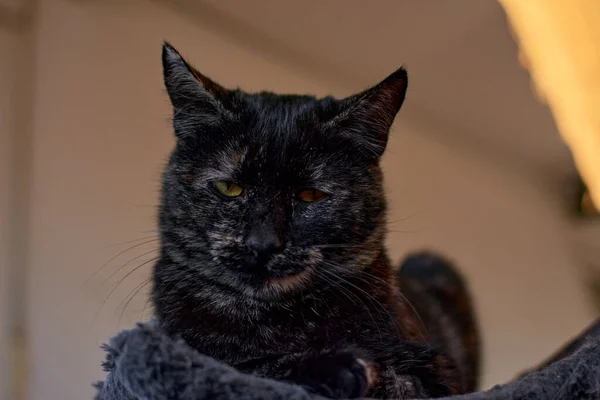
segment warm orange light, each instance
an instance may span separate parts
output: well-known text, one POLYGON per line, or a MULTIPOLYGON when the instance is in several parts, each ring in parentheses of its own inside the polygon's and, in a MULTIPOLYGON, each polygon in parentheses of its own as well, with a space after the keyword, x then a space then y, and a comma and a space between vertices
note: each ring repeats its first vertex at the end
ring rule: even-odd
POLYGON ((578 169, 589 190, 590 196, 598 209, 600 206, 600 0, 499 0, 508 16, 525 60, 521 59, 530 72, 536 88, 551 109, 562 137, 571 150, 578 169))

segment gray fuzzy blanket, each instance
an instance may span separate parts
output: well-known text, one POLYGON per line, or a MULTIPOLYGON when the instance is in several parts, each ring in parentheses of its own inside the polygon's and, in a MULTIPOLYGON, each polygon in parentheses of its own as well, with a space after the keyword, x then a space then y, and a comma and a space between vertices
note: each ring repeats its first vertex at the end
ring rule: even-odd
MULTIPOLYGON (((103 366, 108 375, 106 380, 95 385, 98 390, 95 400, 198 400, 203 399, 226 400, 277 400, 282 399, 297 400, 322 399, 297 386, 240 373, 232 368, 193 350, 182 341, 174 340, 163 333, 151 323, 139 325, 133 329, 119 333, 104 348, 107 356, 103 366)), ((488 391, 453 397, 451 399, 477 400, 502 399, 547 399, 551 400, 600 399, 600 319, 536 370, 530 372, 511 382, 495 387, 488 391)))

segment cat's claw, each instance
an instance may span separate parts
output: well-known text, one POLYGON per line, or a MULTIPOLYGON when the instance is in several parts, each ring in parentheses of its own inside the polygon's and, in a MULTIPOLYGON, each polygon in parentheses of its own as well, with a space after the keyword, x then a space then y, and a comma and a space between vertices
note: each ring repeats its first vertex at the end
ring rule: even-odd
POLYGON ((357 359, 357 362, 361 364, 364 368, 367 379, 368 388, 371 388, 377 381, 377 369, 373 363, 369 363, 366 361, 362 359, 357 359))
POLYGON ((350 351, 342 351, 328 354, 322 354, 313 358, 305 359, 292 374, 294 375, 294 381, 305 387, 309 390, 326 397, 334 399, 357 398, 364 396, 376 381, 376 369, 372 364, 362 359, 358 358, 350 351))

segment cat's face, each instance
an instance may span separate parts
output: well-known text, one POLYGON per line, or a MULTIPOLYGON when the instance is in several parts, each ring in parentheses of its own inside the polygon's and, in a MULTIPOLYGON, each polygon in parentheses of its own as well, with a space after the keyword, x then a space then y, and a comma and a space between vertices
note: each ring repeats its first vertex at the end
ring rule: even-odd
POLYGON ((390 126, 403 100, 406 87, 406 73, 401 69, 373 89, 343 100, 330 98, 318 99, 307 96, 282 96, 266 93, 252 94, 224 89, 189 66, 174 49, 167 45, 162 51, 166 86, 174 108, 174 126, 177 143, 163 177, 163 192, 160 215, 162 255, 178 266, 170 272, 177 274, 175 279, 230 288, 249 296, 266 298, 295 292, 317 282, 334 282, 337 278, 369 265, 381 252, 384 233, 385 203, 378 160, 385 148, 390 126))

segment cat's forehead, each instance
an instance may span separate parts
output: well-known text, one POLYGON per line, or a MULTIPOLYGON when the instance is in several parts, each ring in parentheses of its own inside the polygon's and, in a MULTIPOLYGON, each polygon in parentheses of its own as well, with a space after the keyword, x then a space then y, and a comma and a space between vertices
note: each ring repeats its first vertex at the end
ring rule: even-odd
POLYGON ((238 139, 239 145, 245 153, 264 161, 271 160, 281 162, 300 162, 308 155, 319 153, 326 153, 332 138, 324 126, 327 118, 322 101, 309 96, 286 96, 267 94, 263 94, 256 97, 251 97, 244 118, 240 118, 240 125, 237 130, 240 134, 238 139))
POLYGON ((232 141, 226 146, 213 154, 210 161, 202 170, 201 179, 206 181, 227 180, 233 180, 241 184, 257 186, 270 185, 280 187, 290 185, 298 185, 315 183, 326 184, 330 176, 329 170, 333 164, 327 156, 320 153, 312 153, 311 151, 290 146, 283 146, 279 143, 267 143, 256 141, 232 141))
POLYGON ((270 181, 276 184, 288 181, 319 182, 327 179, 332 165, 339 164, 335 161, 340 155, 340 149, 331 133, 323 126, 327 118, 327 100, 320 100, 307 96, 281 96, 266 93, 245 98, 243 109, 236 121, 226 128, 227 139, 216 147, 204 172, 209 180, 237 179, 258 184, 270 181))
POLYGON ((258 184, 270 182, 278 184, 297 181, 312 182, 320 181, 327 178, 329 167, 337 164, 332 161, 336 156, 326 150, 316 141, 312 142, 317 135, 313 134, 307 135, 300 132, 286 132, 285 135, 272 131, 267 134, 256 135, 251 133, 243 138, 233 138, 229 143, 213 154, 212 160, 207 167, 213 175, 213 179, 241 179, 245 182, 250 182, 258 184))
POLYGON ((339 101, 332 97, 318 98, 312 96, 298 95, 281 95, 265 92, 257 94, 247 95, 243 96, 243 111, 255 128, 272 130, 301 128, 315 124, 321 124, 330 119, 339 112, 339 101))
POLYGON ((260 176, 264 178, 277 177, 283 180, 301 178, 315 180, 323 177, 324 171, 332 156, 318 141, 319 132, 313 132, 308 133, 290 128, 288 131, 275 131, 282 128, 278 126, 266 133, 258 134, 249 133, 249 140, 241 140, 232 143, 220 153, 220 163, 226 165, 231 174, 244 175, 246 179, 260 176))

